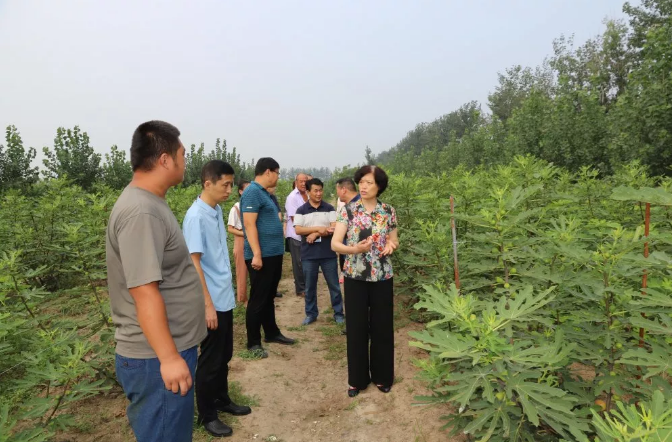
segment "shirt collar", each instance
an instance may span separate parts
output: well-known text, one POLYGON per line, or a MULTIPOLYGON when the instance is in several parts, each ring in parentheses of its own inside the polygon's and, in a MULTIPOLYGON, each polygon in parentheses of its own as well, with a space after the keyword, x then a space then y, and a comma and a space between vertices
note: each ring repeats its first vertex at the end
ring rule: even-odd
MULTIPOLYGON (((360 199, 355 200, 354 203, 356 208, 360 211, 366 212, 366 208, 364 207, 363 202, 360 197, 360 199)), ((372 213, 381 212, 382 212, 382 204, 380 200, 377 200, 376 206, 375 207, 372 213)))
POLYGON ((313 210, 318 210, 322 208, 326 207, 325 204, 324 200, 321 200, 320 203, 320 205, 316 208, 310 204, 310 201, 306 201, 305 205, 306 204, 313 210))
POLYGON ((217 215, 217 212, 216 207, 214 208, 210 206, 201 199, 200 194, 197 198, 197 203, 201 209, 205 211, 210 215, 214 217, 218 216, 217 215))
MULTIPOLYGON (((303 198, 298 189, 299 188, 294 188, 290 194, 293 198, 297 198, 301 199, 302 202, 303 200, 303 198)), ((307 202, 309 201, 304 201, 307 202)))

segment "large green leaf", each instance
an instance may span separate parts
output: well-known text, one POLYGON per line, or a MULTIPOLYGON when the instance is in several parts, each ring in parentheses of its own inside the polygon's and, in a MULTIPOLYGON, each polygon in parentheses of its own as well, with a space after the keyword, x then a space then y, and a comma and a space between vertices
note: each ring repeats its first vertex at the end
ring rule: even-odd
POLYGON ((612 190, 611 199, 622 201, 631 201, 644 202, 657 205, 672 206, 672 194, 661 188, 642 187, 638 189, 626 186, 618 186, 612 190))

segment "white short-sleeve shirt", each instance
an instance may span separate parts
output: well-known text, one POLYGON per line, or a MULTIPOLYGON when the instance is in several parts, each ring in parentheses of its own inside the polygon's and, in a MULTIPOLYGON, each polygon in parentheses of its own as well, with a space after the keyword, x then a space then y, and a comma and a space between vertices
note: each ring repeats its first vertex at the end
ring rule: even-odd
POLYGON ((233 227, 238 230, 243 230, 242 222, 239 211, 240 203, 236 202, 229 212, 228 225, 233 227))

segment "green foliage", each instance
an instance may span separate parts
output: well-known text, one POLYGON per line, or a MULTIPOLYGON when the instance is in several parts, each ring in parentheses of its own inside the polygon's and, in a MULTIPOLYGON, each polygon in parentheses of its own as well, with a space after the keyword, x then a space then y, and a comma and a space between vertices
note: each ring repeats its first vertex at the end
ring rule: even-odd
POLYGON ((38 171, 37 167, 31 167, 31 162, 35 159, 36 151, 34 148, 25 149, 20 135, 16 127, 11 125, 6 128, 5 136, 6 146, 0 145, 0 191, 12 188, 25 188, 29 185, 37 181, 38 175, 38 171))
POLYGON ((480 440, 505 441, 533 441, 587 440, 600 432, 597 417, 608 420, 621 404, 651 403, 657 390, 672 398, 672 389, 665 379, 672 374, 672 302, 672 280, 669 266, 672 243, 669 204, 651 208, 651 236, 644 238, 642 200, 663 205, 672 201, 668 179, 651 177, 638 162, 618 168, 612 177, 600 179, 596 169, 582 168, 576 175, 533 157, 515 157, 512 164, 474 171, 456 169, 448 176, 418 178, 395 174, 384 197, 398 212, 401 246, 393 256, 398 289, 417 296, 416 309, 427 323, 425 331, 411 333, 414 345, 429 352, 430 360, 419 363, 434 395, 417 399, 425 403, 450 403, 458 410, 447 418, 446 426, 480 440), (460 290, 455 286, 449 196, 454 194, 460 278, 460 290), (649 288, 642 292, 642 276, 646 270, 649 288), (640 327, 646 330, 642 348, 638 336, 640 327), (649 259, 643 256, 645 241, 651 252, 649 259))
POLYGON ((74 421, 68 411, 74 403, 109 390, 116 385, 113 363, 114 345, 113 338, 114 332, 105 291, 104 231, 115 194, 87 194, 80 187, 70 186, 62 180, 55 179, 47 183, 38 183, 36 196, 31 198, 14 191, 7 192, 3 197, 1 218, 0 273, 0 359, 0 399, 3 411, 1 434, 10 434, 16 420, 27 421, 34 430, 17 432, 12 440, 47 440, 54 431, 71 425, 74 421))
POLYGON ((214 149, 206 154, 204 142, 197 149, 195 144, 192 144, 186 156, 186 166, 184 180, 181 186, 188 187, 195 184, 200 186, 201 182, 201 172, 202 168, 208 161, 216 159, 227 162, 234 168, 236 180, 245 179, 252 180, 254 177, 254 166, 253 162, 249 163, 241 162, 240 156, 235 146, 229 153, 226 141, 217 138, 214 149))
MULTIPOLYGON (((408 132, 407 136, 391 149, 378 155, 375 160, 380 163, 393 163, 397 172, 406 172, 414 170, 414 157, 420 154, 424 149, 436 149, 443 150, 452 141, 458 140, 481 125, 484 121, 482 115, 480 106, 477 102, 473 101, 463 105, 457 110, 447 114, 430 123, 418 124, 414 130, 408 132)), ((437 168, 427 169, 433 172, 437 168)))
POLYGON ((59 126, 54 142, 54 151, 44 146, 43 150, 45 157, 43 163, 46 169, 43 173, 48 178, 66 178, 85 189, 90 190, 100 175, 101 171, 100 167, 101 155, 95 152, 87 133, 81 131, 79 127, 75 125, 74 129, 66 129, 59 126))
POLYGON ((126 152, 118 149, 116 145, 111 147, 110 153, 105 153, 105 161, 102 167, 102 171, 101 176, 103 184, 113 189, 121 190, 132 180, 133 174, 132 168, 129 160, 126 159, 126 152))
POLYGON ((507 69, 504 74, 498 72, 498 81, 499 85, 495 87, 495 91, 488 95, 488 105, 495 117, 504 122, 513 115, 513 111, 521 106, 523 102, 533 90, 542 92, 550 97, 553 85, 553 77, 549 66, 540 67, 533 71, 530 67, 523 68, 520 64, 507 69))
POLYGON ((649 165, 655 174, 669 174, 672 163, 672 45, 672 1, 660 2, 660 5, 666 3, 667 15, 657 19, 656 25, 647 30, 637 67, 631 72, 629 85, 625 94, 619 102, 613 118, 616 124, 614 128, 614 144, 617 149, 624 151, 629 158, 641 159, 643 163, 649 165))
POLYGON ((622 403, 618 402, 618 411, 614 410, 611 414, 604 417, 593 411, 593 422, 598 434, 596 442, 618 441, 629 442, 661 442, 669 440, 672 436, 672 404, 669 398, 666 400, 660 391, 655 391, 651 402, 644 402, 637 405, 631 404, 627 406, 622 403))
POLYGON ((624 10, 630 17, 630 26, 620 21, 606 21, 604 32, 575 48, 572 38, 560 37, 553 42, 553 55, 535 69, 514 66, 498 74, 498 84, 487 99, 492 115, 481 115, 478 103, 473 102, 430 123, 420 124, 395 146, 377 156, 376 161, 394 172, 413 173, 420 170, 436 175, 460 165, 470 168, 506 164, 515 156, 530 154, 576 173, 583 167, 593 167, 601 174, 611 174, 623 164, 638 159, 656 175, 671 175, 672 152, 672 45, 672 0, 645 0, 638 8, 625 3, 624 10))

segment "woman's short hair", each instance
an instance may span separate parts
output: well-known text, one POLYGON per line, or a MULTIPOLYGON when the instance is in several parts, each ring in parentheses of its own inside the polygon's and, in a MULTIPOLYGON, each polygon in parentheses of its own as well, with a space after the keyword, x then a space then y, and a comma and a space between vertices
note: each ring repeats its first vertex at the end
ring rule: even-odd
POLYGON ((384 192, 388 185, 388 177, 385 171, 377 166, 371 165, 367 165, 362 167, 355 172, 354 177, 355 182, 359 184, 359 183, 364 176, 370 173, 372 173, 374 177, 374 180, 378 188, 378 192, 376 196, 380 196, 384 192))
POLYGON ((250 184, 250 181, 246 179, 240 179, 238 183, 238 189, 240 190, 244 190, 245 187, 250 184))

